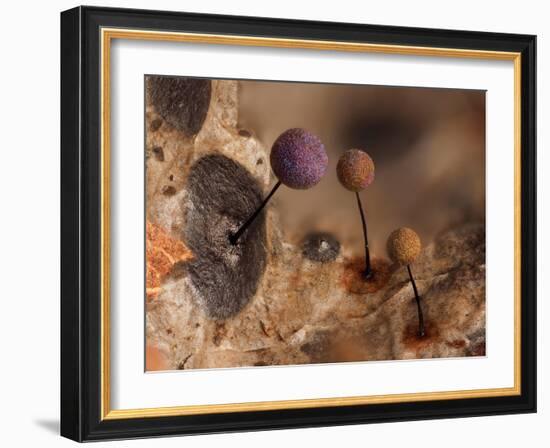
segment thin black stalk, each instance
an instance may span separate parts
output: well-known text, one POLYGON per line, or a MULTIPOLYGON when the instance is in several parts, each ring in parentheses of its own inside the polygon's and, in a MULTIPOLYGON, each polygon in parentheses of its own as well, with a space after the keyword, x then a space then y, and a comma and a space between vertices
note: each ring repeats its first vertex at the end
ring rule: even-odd
POLYGON ((417 308, 418 317, 419 325, 419 332, 418 330, 419 337, 425 337, 425 331, 423 314, 421 306, 420 299, 414 278, 411 270, 410 265, 407 265, 409 275, 414 291, 417 308))
POLYGON ((360 213, 362 223, 362 227, 364 239, 365 255, 365 260, 366 265, 365 270, 363 274, 366 280, 372 276, 372 272, 368 240, 367 231, 367 226, 365 217, 360 197, 358 192, 356 192, 356 197, 358 206, 360 213))
POLYGON ((232 245, 235 245, 244 232, 252 223, 263 209, 273 195, 280 186, 282 182, 278 181, 270 192, 253 214, 241 226, 237 231, 238 232, 233 233, 229 236, 229 240, 232 245))

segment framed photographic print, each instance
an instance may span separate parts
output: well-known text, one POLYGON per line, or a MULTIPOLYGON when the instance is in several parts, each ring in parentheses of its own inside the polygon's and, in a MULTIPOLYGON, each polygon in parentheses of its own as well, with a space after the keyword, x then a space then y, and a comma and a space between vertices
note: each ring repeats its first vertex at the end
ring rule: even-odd
POLYGON ((84 7, 61 13, 62 326, 61 434, 77 441, 536 412, 535 36, 84 7))

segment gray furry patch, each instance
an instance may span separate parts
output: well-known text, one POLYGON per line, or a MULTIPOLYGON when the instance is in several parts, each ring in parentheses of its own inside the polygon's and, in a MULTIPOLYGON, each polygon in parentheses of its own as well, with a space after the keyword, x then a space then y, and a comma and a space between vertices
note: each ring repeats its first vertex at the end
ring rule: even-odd
POLYGON ((196 135, 201 129, 206 117, 209 108, 211 96, 211 81, 206 79, 189 78, 181 77, 153 76, 147 76, 147 91, 149 99, 154 106, 158 114, 162 116, 169 124, 182 132, 189 137, 196 135))
POLYGON ((328 233, 320 232, 316 233, 307 234, 302 243, 302 253, 304 257, 310 260, 323 263, 333 261, 338 256, 340 249, 340 244, 334 236, 328 233))
POLYGON ((187 265, 190 281, 197 293, 207 314, 214 319, 223 319, 236 315, 251 299, 255 293, 266 264, 266 244, 265 213, 262 212, 234 246, 229 241, 229 235, 237 229, 255 210, 262 200, 262 192, 257 182, 245 168, 231 159, 220 155, 208 155, 198 160, 191 168, 187 186, 190 203, 187 209, 183 238, 195 257, 187 265))

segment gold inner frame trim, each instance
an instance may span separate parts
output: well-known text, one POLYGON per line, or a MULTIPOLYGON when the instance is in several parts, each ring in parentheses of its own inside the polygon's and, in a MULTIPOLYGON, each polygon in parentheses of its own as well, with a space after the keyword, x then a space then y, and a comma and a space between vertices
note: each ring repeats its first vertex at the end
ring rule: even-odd
POLYGON ((310 408, 438 400, 509 396, 521 394, 521 322, 520 318, 521 304, 521 153, 521 53, 461 49, 311 40, 170 32, 148 31, 135 29, 101 28, 101 211, 101 340, 101 404, 100 408, 102 420, 192 415, 219 413, 310 408), (395 394, 329 398, 272 401, 127 409, 119 410, 110 408, 111 395, 110 384, 111 373, 110 365, 110 191, 110 49, 112 39, 121 39, 247 46, 390 54, 418 56, 448 57, 513 61, 514 67, 514 284, 514 387, 503 388, 395 394))

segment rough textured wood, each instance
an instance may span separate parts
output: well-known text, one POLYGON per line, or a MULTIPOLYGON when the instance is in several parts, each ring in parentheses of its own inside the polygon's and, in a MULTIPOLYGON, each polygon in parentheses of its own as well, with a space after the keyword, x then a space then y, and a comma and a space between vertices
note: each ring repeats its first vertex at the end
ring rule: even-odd
MULTIPOLYGON (((384 269, 384 280, 377 291, 370 293, 350 287, 355 266, 363 266, 343 244, 332 256, 318 261, 308 255, 312 248, 287 241, 279 224, 275 200, 265 211, 265 242, 258 244, 265 249, 265 268, 259 276, 253 275, 255 285, 249 298, 234 309, 216 316, 188 267, 173 270, 162 282, 162 290, 156 299, 147 303, 146 329, 147 343, 165 355, 167 369, 205 368, 441 357, 485 355, 485 230, 483 224, 468 224, 443 232, 433 243, 426 246, 412 266, 421 297, 425 316, 427 336, 421 340, 417 336, 417 315, 413 292, 405 268, 391 265, 382 256, 374 257, 384 269)), ((210 109, 201 130, 192 142, 181 140, 177 130, 154 122, 159 119, 153 108, 147 106, 147 124, 156 130, 147 132, 147 148, 163 147, 164 161, 152 156, 147 159, 147 216, 152 222, 166 230, 172 237, 186 242, 194 253, 207 248, 190 241, 187 233, 199 207, 212 208, 208 198, 203 205, 192 180, 192 167, 208 156, 216 154, 232 160, 255 181, 246 184, 264 194, 275 181, 270 176, 268 150, 250 131, 237 129, 237 83, 228 81, 213 81, 210 109), (174 187, 174 193, 168 196, 162 193, 165 185, 174 187)), ((205 173, 200 185, 216 181, 216 176, 205 173)), ((208 238, 208 212, 203 211, 202 225, 208 238)), ((244 275, 233 281, 248 282, 244 275)), ((198 226, 192 239, 200 236, 198 226)))

